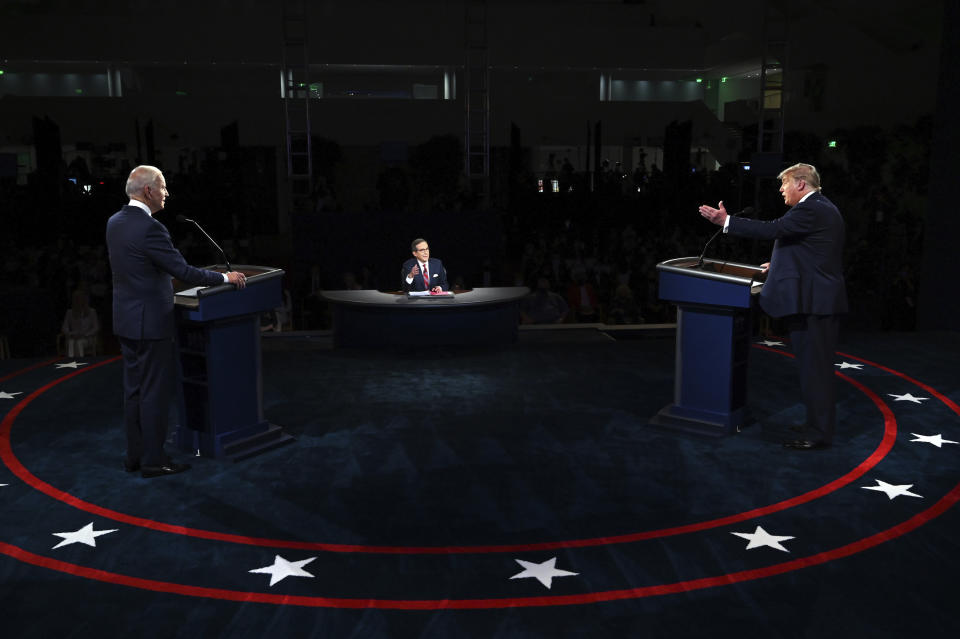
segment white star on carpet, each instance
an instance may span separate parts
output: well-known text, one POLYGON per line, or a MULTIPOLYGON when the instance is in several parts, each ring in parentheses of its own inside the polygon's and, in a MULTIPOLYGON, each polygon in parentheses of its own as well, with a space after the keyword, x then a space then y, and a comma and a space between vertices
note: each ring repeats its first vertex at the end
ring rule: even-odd
POLYGON ((941 448, 943 444, 956 444, 960 443, 956 441, 948 440, 943 439, 941 434, 932 435, 928 436, 911 433, 916 439, 909 440, 912 442, 928 443, 941 448))
POLYGON ((555 577, 574 576, 579 574, 577 573, 555 568, 556 560, 556 556, 539 564, 518 559, 514 560, 524 568, 523 571, 509 578, 511 579, 532 578, 536 578, 541 584, 550 589, 552 585, 552 579, 555 577))
POLYGON ((80 366, 86 365, 86 363, 76 362, 78 361, 74 361, 68 363, 56 364, 57 369, 67 368, 71 368, 76 369, 80 366))
POLYGON ((886 493, 890 501, 899 496, 908 496, 918 498, 922 498, 922 496, 911 492, 908 490, 914 485, 895 485, 889 484, 876 478, 877 486, 865 486, 860 488, 886 493))
POLYGON ((849 369, 862 370, 864 364, 857 364, 846 362, 842 362, 834 365, 840 367, 841 370, 845 369, 849 369))
POLYGON ((915 403, 920 404, 922 400, 926 400, 930 398, 924 397, 916 397, 909 393, 901 395, 891 394, 887 394, 896 399, 893 401, 909 401, 915 403))
POLYGON ((310 557, 304 560, 292 562, 285 559, 279 555, 275 555, 275 557, 273 565, 247 571, 251 573, 271 574, 270 587, 287 577, 305 577, 314 578, 314 575, 304 570, 303 567, 317 558, 315 557, 310 557))
POLYGON ((0 391, 0 399, 12 399, 17 395, 22 394, 22 392, 7 393, 3 391, 0 391))
POLYGON ((785 344, 780 341, 764 340, 760 342, 757 342, 762 345, 770 347, 771 346, 784 346, 785 344))
POLYGON ((796 538, 792 536, 778 536, 770 534, 758 525, 754 533, 747 533, 733 532, 732 534, 748 540, 747 550, 763 547, 768 547, 782 551, 789 552, 780 542, 796 538))
POLYGON ((71 532, 53 533, 54 536, 61 537, 63 540, 52 548, 54 549, 75 543, 82 543, 92 547, 96 547, 96 537, 117 531, 119 529, 114 529, 98 531, 93 530, 93 521, 77 531, 71 532))

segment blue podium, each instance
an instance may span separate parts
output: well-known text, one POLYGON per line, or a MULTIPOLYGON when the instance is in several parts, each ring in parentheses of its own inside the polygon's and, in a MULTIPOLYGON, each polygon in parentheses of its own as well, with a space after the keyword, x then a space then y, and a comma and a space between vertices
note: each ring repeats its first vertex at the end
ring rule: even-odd
MULTIPOLYGON (((194 452, 207 457, 240 460, 293 441, 280 426, 268 423, 263 417, 260 335, 260 315, 282 305, 282 270, 263 266, 234 265, 234 269, 247 275, 247 286, 241 290, 230 284, 181 290, 175 294, 178 318, 177 336, 180 359, 182 392, 179 403, 179 422, 176 434, 176 444, 181 450, 194 452)), ((206 268, 222 272, 227 268, 217 265, 206 268)))
POLYGON ((653 425, 717 436, 738 432, 744 424, 747 392, 747 363, 751 338, 751 308, 762 286, 762 267, 708 259, 700 263, 697 257, 685 257, 664 261, 657 265, 659 280, 659 298, 677 304, 674 396, 673 401, 650 420, 653 425))

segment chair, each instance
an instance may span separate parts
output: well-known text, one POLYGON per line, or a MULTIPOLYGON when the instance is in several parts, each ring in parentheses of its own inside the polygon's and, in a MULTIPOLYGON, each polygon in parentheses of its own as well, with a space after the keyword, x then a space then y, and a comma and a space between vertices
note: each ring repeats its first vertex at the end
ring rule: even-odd
MULTIPOLYGON (((99 333, 94 335, 91 341, 89 351, 84 353, 84 357, 91 356, 91 357, 96 356, 101 352, 101 341, 99 333)), ((67 340, 66 335, 62 332, 57 334, 56 343, 57 356, 66 356, 67 352, 67 340)))

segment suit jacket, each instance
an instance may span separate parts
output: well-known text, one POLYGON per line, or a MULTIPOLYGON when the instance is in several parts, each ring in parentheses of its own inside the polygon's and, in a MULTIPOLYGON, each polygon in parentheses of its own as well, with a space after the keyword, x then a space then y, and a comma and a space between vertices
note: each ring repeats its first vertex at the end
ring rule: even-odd
POLYGON ((760 305, 772 318, 796 314, 832 315, 847 312, 848 304, 842 268, 842 252, 846 225, 836 206, 820 192, 815 192, 804 201, 791 208, 781 217, 772 221, 761 221, 735 217, 730 218, 728 233, 740 237, 775 240, 768 275, 760 295, 760 305))
MULTIPOLYGON (((411 258, 403 263, 401 270, 401 286, 403 291, 421 291, 430 290, 425 285, 423 280, 422 273, 413 278, 412 284, 407 284, 406 279, 413 267, 420 262, 415 258, 411 258)), ((430 287, 439 286, 445 291, 449 290, 447 280, 447 275, 442 263, 439 259, 430 258, 428 261, 428 273, 431 283, 430 287)))
POLYGON ((223 274, 190 266, 172 243, 169 233, 164 225, 139 207, 127 205, 108 219, 106 230, 106 239, 112 273, 113 293, 113 331, 116 336, 132 339, 160 339, 172 337, 175 331, 173 277, 190 286, 209 286, 223 283, 223 274))

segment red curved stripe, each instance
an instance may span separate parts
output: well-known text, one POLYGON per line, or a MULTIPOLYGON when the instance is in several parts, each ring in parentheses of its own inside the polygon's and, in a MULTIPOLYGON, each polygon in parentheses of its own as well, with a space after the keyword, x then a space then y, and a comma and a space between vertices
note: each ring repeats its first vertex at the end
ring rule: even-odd
POLYGON ((859 361, 904 379, 912 384, 917 386, 934 396, 949 407, 955 414, 960 415, 960 406, 946 396, 927 385, 902 373, 862 358, 848 354, 837 352, 838 355, 859 361))
POLYGON ((120 359, 116 357, 83 370, 78 370, 38 389, 19 402, 0 424, 0 459, 23 481, 39 491, 76 508, 112 520, 158 531, 223 542, 265 547, 343 553, 396 554, 458 554, 511 553, 600 546, 634 542, 695 532, 735 523, 780 511, 818 499, 858 479, 882 460, 894 445, 897 433, 896 421, 891 410, 880 397, 860 383, 842 374, 837 375, 857 387, 872 400, 884 416, 884 436, 875 451, 856 467, 841 477, 821 487, 790 499, 736 514, 702 522, 655 530, 612 536, 520 544, 431 546, 400 546, 345 544, 274 539, 248 536, 193 528, 156 521, 119 512, 87 502, 54 487, 38 478, 23 466, 12 451, 9 437, 13 422, 25 406, 51 387, 84 372, 120 359))
POLYGON ((0 378, 0 383, 7 381, 7 380, 35 369, 51 364, 63 358, 58 356, 54 358, 34 364, 25 368, 8 374, 0 378))
POLYGON ((224 600, 324 608, 416 610, 465 609, 495 609, 513 607, 535 607, 586 604, 680 593, 755 580, 821 564, 858 553, 901 536, 932 520, 960 501, 960 483, 930 508, 893 527, 852 543, 819 553, 762 568, 697 579, 645 587, 569 595, 511 598, 418 600, 360 599, 282 595, 201 587, 139 578, 90 568, 34 554, 12 545, 0 541, 0 552, 26 563, 94 580, 159 592, 224 600))

